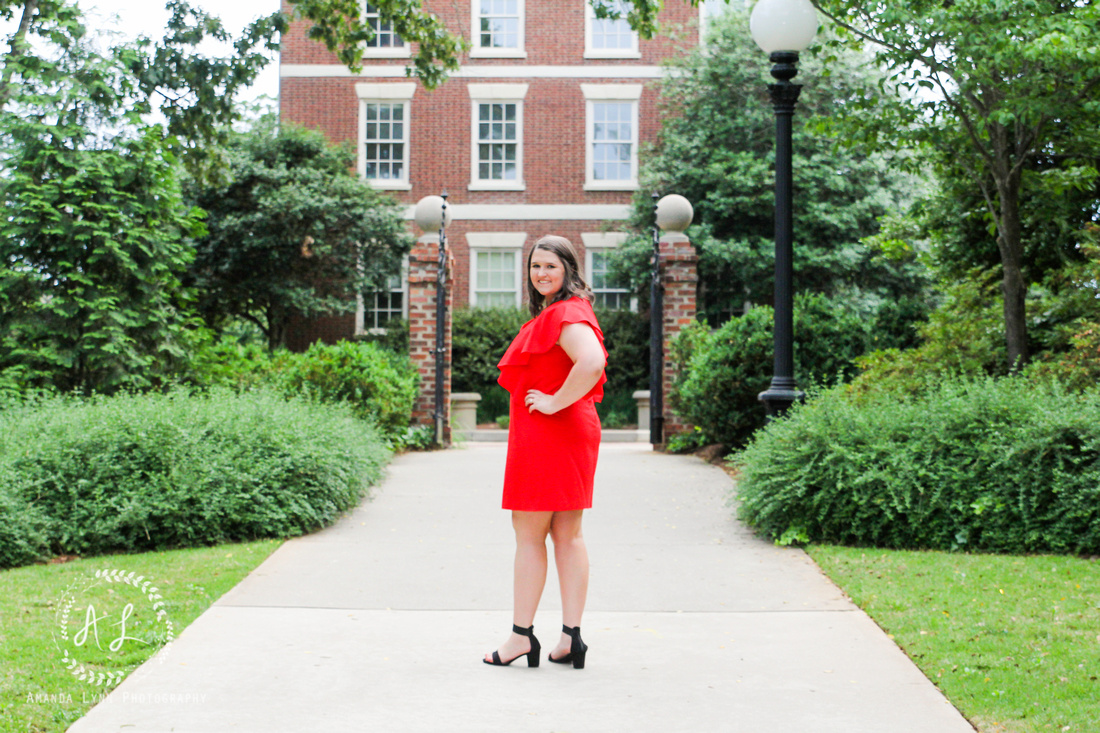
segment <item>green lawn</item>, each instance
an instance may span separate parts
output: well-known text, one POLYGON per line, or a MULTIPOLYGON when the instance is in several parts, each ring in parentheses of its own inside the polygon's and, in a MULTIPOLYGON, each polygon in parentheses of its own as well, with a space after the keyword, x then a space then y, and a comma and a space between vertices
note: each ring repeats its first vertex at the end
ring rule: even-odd
MULTIPOLYGON (((162 598, 172 634, 177 634, 281 545, 281 539, 165 552, 109 556, 0 571, 0 733, 60 733, 92 707, 105 690, 78 679, 67 670, 57 642, 59 608, 64 611, 66 589, 83 587, 96 570, 117 570, 154 580, 162 598)), ((101 669, 129 669, 153 654, 166 643, 165 623, 149 623, 153 616, 142 593, 124 584, 103 583, 92 589, 79 591, 79 602, 74 604, 71 622, 77 629, 86 618, 84 607, 91 605, 104 614, 120 596, 135 599, 138 610, 124 634, 135 641, 122 644, 118 654, 111 655, 109 640, 120 634, 110 618, 101 623, 104 650, 101 669)), ((80 650, 91 649, 91 641, 80 650)))
POLYGON ((829 576, 890 635, 963 714, 984 733, 1025 733, 1033 731, 1069 731, 1090 733, 1100 729, 1100 561, 1065 556, 1002 556, 874 550, 812 545, 807 551, 829 576))

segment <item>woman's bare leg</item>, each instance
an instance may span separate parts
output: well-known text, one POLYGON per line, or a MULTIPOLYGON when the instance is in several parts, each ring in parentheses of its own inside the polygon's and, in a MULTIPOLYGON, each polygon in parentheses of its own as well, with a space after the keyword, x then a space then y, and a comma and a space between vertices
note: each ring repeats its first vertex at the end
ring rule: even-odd
MULTIPOLYGON (((554 512, 550 525, 550 534, 554 543, 554 551, 562 598, 563 624, 570 627, 580 626, 586 602, 589 577, 589 559, 582 533, 582 510, 554 512)), ((563 633, 557 645, 550 654, 557 659, 570 652, 571 637, 563 633)))
MULTIPOLYGON (((531 627, 544 588, 547 571, 546 538, 551 526, 552 512, 535 512, 513 511, 512 516, 517 543, 514 567, 514 608, 513 623, 523 628, 531 627)), ((498 648, 499 657, 505 661, 531 650, 530 638, 511 633, 507 641, 498 648)), ((491 653, 486 655, 486 659, 491 661, 491 653)))

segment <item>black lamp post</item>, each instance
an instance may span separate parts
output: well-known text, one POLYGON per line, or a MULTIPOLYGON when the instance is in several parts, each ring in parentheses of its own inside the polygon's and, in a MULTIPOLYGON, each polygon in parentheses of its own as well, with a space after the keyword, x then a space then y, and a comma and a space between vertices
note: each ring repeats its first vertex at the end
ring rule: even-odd
POLYGON ((794 376, 793 342, 792 151, 792 116, 802 86, 790 81, 796 75, 799 52, 805 50, 812 42, 818 26, 816 13, 809 0, 760 0, 753 9, 750 19, 750 27, 754 40, 769 56, 774 65, 770 72, 777 82, 768 86, 776 118, 775 200, 774 370, 770 387, 759 395, 770 419, 782 416, 794 401, 803 399, 804 393, 798 390, 794 376))

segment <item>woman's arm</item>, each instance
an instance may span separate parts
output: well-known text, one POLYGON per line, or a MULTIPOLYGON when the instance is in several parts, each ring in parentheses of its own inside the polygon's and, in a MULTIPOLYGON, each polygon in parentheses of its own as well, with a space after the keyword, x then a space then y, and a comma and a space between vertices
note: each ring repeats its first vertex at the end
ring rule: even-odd
POLYGON ((558 343, 574 363, 565 381, 555 394, 549 395, 534 389, 528 391, 525 401, 530 413, 536 410, 549 415, 564 409, 584 397, 598 382, 606 364, 604 353, 595 331, 587 323, 568 323, 562 329, 558 343))

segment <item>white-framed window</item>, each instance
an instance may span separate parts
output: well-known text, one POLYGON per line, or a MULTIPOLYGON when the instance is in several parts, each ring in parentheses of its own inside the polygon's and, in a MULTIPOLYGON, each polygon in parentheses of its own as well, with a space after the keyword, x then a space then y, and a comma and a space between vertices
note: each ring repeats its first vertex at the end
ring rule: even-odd
POLYGON ((581 237, 585 248, 585 268, 586 280, 594 295, 594 303, 596 307, 613 310, 637 310, 637 300, 628 289, 619 286, 611 276, 608 262, 611 251, 626 240, 626 233, 582 233, 581 237))
POLYGON ((523 190, 525 186, 523 176, 523 101, 527 91, 528 84, 469 84, 468 89, 471 99, 471 175, 470 190, 523 190))
POLYGON ((364 44, 363 53, 364 57, 385 58, 406 58, 410 56, 410 47, 393 29, 391 24, 382 20, 377 8, 374 4, 367 2, 364 5, 363 20, 375 33, 374 37, 364 44))
POLYGON ((466 234, 470 255, 470 283, 469 302, 471 307, 517 307, 521 305, 525 284, 523 268, 523 247, 528 235, 523 232, 472 232, 466 234))
POLYGON ((370 333, 382 333, 389 327, 390 323, 407 317, 407 303, 405 287, 407 276, 394 275, 388 278, 385 287, 380 290, 360 293, 357 299, 355 333, 359 335, 370 333))
POLYGON ((638 111, 642 88, 641 84, 581 84, 586 101, 586 175, 585 190, 633 190, 637 188, 639 128, 638 111))
POLYGON ((357 84, 356 89, 359 100, 359 125, 358 168, 360 176, 369 181, 375 188, 391 190, 408 190, 412 188, 409 176, 410 144, 410 115, 411 99, 415 91, 415 83, 394 83, 357 84))
POLYGON ((469 57, 525 58, 525 0, 472 0, 472 46, 469 57))
POLYGON ((611 5, 623 16, 616 19, 597 19, 591 1, 586 2, 585 19, 585 58, 640 58, 637 33, 631 29, 625 15, 631 8, 630 0, 612 0, 611 5))

